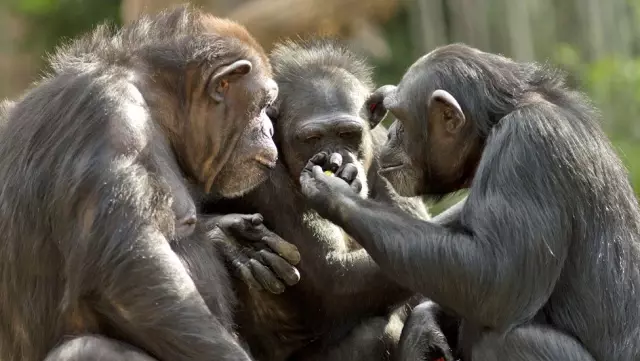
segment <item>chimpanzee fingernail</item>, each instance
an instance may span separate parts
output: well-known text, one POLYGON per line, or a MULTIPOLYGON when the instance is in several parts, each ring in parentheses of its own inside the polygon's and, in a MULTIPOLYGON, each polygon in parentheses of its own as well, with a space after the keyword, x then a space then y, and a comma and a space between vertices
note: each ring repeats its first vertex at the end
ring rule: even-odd
POLYGON ((329 162, 330 164, 329 165, 332 171, 335 172, 336 172, 338 168, 342 165, 342 155, 338 153, 333 153, 335 154, 332 154, 329 162))
POLYGON ((319 163, 320 162, 326 158, 326 153, 324 152, 320 152, 311 158, 311 162, 315 163, 319 163))
POLYGON ((257 214, 253 216, 251 220, 252 225, 256 226, 261 224, 263 221, 263 219, 261 215, 259 214, 257 214))

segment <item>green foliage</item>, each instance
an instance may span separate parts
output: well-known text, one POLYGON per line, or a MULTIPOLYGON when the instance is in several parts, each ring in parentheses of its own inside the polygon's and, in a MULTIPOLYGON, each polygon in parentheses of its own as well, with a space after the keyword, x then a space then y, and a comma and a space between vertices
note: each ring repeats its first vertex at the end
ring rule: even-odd
POLYGON ((119 24, 120 0, 5 0, 5 6, 13 13, 26 19, 30 26, 24 46, 40 51, 50 51, 63 40, 73 37, 92 28, 97 24, 106 20, 117 24, 119 24))
POLYGON ((630 180, 634 188, 636 195, 640 195, 640 146, 639 142, 627 139, 623 140, 614 140, 614 144, 619 155, 629 171, 630 180))
POLYGON ((603 116, 603 127, 607 132, 620 156, 630 172, 630 177, 636 193, 640 194, 640 125, 636 118, 640 113, 640 59, 613 55, 593 62, 582 62, 582 56, 572 47, 564 44, 559 46, 555 57, 555 61, 570 72, 571 76, 575 81, 575 85, 587 94, 601 111, 603 116))

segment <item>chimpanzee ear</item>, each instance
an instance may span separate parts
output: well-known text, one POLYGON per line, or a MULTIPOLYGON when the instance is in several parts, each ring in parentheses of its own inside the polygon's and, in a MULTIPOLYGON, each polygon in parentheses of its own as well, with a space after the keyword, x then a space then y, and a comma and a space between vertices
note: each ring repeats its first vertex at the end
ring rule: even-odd
POLYGON ((252 69, 252 64, 247 60, 239 60, 229 65, 221 67, 214 72, 207 86, 210 96, 217 102, 222 102, 228 90, 230 83, 249 73, 252 69))
POLYGON ((446 130, 451 133, 457 133, 466 122, 465 116, 457 100, 448 92, 444 90, 438 89, 433 92, 428 103, 428 110, 430 118, 434 120, 433 115, 438 119, 443 121, 446 130))
POLYGON ((384 119, 388 112, 386 108, 383 104, 384 99, 391 91, 395 90, 395 87, 387 85, 380 88, 371 94, 365 102, 363 111, 364 113, 364 117, 368 122, 372 130, 384 119))

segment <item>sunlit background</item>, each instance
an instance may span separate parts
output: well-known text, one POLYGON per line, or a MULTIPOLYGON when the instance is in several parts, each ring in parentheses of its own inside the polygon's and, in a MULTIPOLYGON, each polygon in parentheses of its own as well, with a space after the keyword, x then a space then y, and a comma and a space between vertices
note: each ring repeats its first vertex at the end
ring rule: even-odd
MULTIPOLYGON (((603 111, 603 125, 629 169, 637 193, 640 189, 640 123, 637 119, 640 111, 640 0, 304 0, 200 0, 191 2, 217 15, 232 18, 244 24, 267 50, 280 38, 316 33, 339 36, 347 40, 354 50, 367 56, 376 68, 376 79, 379 84, 396 83, 403 72, 417 57, 440 45, 455 42, 463 42, 486 51, 498 52, 518 60, 548 61, 568 71, 571 84, 585 91, 603 111)), ((0 98, 15 97, 40 75, 44 55, 65 38, 72 37, 106 20, 119 24, 128 22, 143 12, 151 12, 185 2, 172 0, 0 0, 0 98)))

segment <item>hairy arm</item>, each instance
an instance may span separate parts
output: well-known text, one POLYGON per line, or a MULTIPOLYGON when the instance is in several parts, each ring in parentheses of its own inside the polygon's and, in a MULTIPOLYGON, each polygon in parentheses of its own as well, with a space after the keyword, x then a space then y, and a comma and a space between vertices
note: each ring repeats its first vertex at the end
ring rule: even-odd
POLYGON ((301 261, 298 266, 304 283, 329 295, 362 296, 364 302, 377 297, 380 302, 388 303, 408 297, 411 292, 390 279, 383 273, 364 249, 349 251, 345 245, 343 232, 337 227, 329 223, 308 207, 307 202, 299 191, 299 186, 293 182, 284 166, 279 164, 269 180, 245 197, 251 210, 263 214, 268 228, 298 247, 301 261), (390 296, 386 300, 384 296, 390 296))
POLYGON ((544 153, 548 148, 541 144, 544 139, 530 130, 523 132, 523 117, 514 113, 501 121, 505 128, 497 129, 489 141, 469 196, 461 210, 460 226, 446 227, 410 217, 382 204, 359 198, 316 170, 303 172, 301 182, 312 187, 303 188, 321 214, 342 227, 360 243, 387 274, 398 282, 467 318, 489 327, 506 327, 529 319, 546 303, 556 283, 568 251, 571 225, 563 198, 567 185, 557 178, 553 155, 544 153), (313 195, 319 193, 331 193, 328 197, 313 195), (317 192, 310 188, 321 184, 317 192), (318 183, 311 185, 310 178, 318 183))
POLYGON ((162 226, 174 220, 164 215, 172 215, 166 198, 168 189, 161 188, 155 181, 155 177, 131 157, 122 156, 103 149, 92 154, 85 150, 80 154, 74 154, 69 168, 63 169, 60 174, 80 175, 70 181, 63 176, 53 184, 74 196, 51 202, 58 211, 55 215, 57 225, 75 224, 58 244, 65 261, 66 296, 72 301, 88 295, 92 296, 96 313, 102 315, 102 320, 131 343, 145 349, 160 360, 189 360, 223 355, 249 360, 246 355, 233 338, 210 312, 178 257, 171 249, 162 226))
POLYGON ((88 88, 70 108, 68 116, 87 121, 77 121, 79 134, 52 134, 66 150, 58 149, 52 154, 64 154, 64 159, 58 163, 59 170, 53 174, 54 194, 73 194, 71 201, 60 199, 53 200, 60 212, 56 212, 60 224, 76 223, 72 238, 60 243, 61 251, 67 261, 68 295, 79 297, 88 293, 96 296, 98 311, 112 327, 133 343, 142 347, 161 360, 190 360, 216 357, 249 360, 248 356, 207 307, 186 269, 168 242, 169 229, 167 225, 175 220, 169 204, 170 189, 160 179, 143 147, 148 139, 151 124, 130 85, 112 83, 109 90, 88 88), (107 129, 93 129, 97 124, 109 124, 107 129), (110 97, 118 93, 118 101, 110 97), (100 109, 111 109, 107 113, 100 109))

